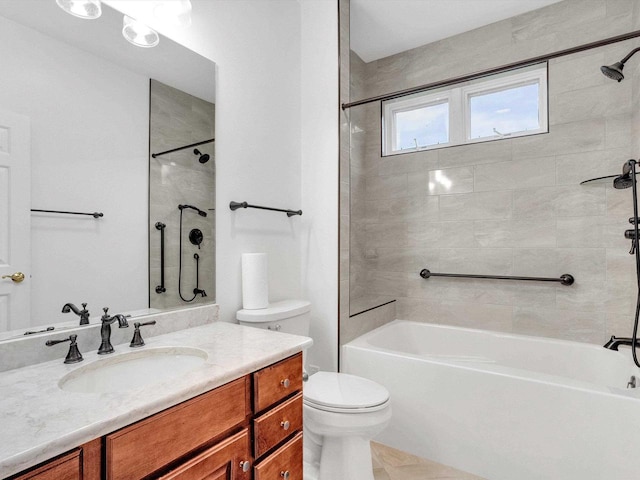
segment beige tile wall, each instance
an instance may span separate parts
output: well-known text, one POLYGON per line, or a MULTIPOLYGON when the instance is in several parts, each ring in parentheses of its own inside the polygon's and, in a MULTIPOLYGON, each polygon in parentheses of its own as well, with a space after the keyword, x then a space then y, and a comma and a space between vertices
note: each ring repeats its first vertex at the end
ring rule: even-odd
MULTIPOLYGON (((350 237, 349 233, 350 219, 350 137, 349 133, 350 123, 350 110, 340 110, 340 130, 339 177, 340 185, 339 192, 340 200, 339 207, 340 211, 339 250, 339 339, 342 333, 342 328, 348 326, 349 316, 350 290, 350 237)), ((350 88, 350 53, 349 32, 350 0, 338 0, 339 10, 339 51, 340 63, 339 94, 341 103, 349 102, 350 88)))
MULTIPOLYGON (((604 77, 598 67, 618 61, 640 42, 632 40, 553 60, 549 64, 549 134, 385 157, 380 156, 380 104, 355 107, 350 111, 351 126, 350 226, 343 229, 350 232, 350 298, 369 294, 396 296, 398 318, 601 343, 611 334, 630 335, 636 290, 633 259, 628 253, 630 243, 623 235, 632 214, 631 190, 616 190, 609 186, 579 186, 580 180, 617 173, 628 158, 638 158, 640 143, 640 53, 627 64, 627 79, 619 84, 604 77), (436 272, 545 276, 554 277, 570 272, 577 280, 572 287, 548 284, 445 278, 421 279, 417 274, 424 266, 436 272), (426 185, 438 169, 454 182, 451 190, 429 192, 426 185)), ((509 63, 638 29, 640 25, 640 8, 634 0, 566 0, 560 3, 365 65, 355 54, 351 54, 351 100, 377 95, 509 63)))
MULTIPOLYGON (((150 203, 149 222, 150 280, 149 291, 151 307, 164 309, 179 306, 215 302, 215 167, 214 144, 210 143, 196 147, 204 154, 209 154, 211 158, 207 163, 201 164, 191 148, 150 159, 150 203), (192 210, 185 210, 183 215, 182 294, 185 299, 192 299, 196 273, 194 254, 199 254, 199 287, 207 292, 207 297, 197 297, 190 303, 185 302, 178 296, 179 242, 179 204, 190 204, 206 211, 208 215, 205 219, 192 210), (159 294, 154 290, 160 281, 160 234, 154 224, 159 221, 165 224, 165 293, 159 294), (192 228, 199 228, 203 233, 203 241, 200 249, 189 242, 188 235, 192 228)), ((213 104, 156 81, 151 80, 150 152, 159 152, 202 141, 215 137, 215 108, 213 104)))

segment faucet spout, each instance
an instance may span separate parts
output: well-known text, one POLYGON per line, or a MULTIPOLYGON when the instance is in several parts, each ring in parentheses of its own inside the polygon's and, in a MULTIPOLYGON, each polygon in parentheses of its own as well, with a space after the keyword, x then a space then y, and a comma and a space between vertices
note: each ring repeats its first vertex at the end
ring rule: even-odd
POLYGON ((89 311, 86 309, 87 303, 82 303, 82 310, 78 309, 73 303, 66 303, 62 309, 62 313, 68 313, 72 311, 80 317, 80 325, 85 325, 89 324, 89 311))
POLYGON ((101 318, 102 325, 101 328, 101 344, 98 350, 98 355, 113 353, 114 349, 110 341, 111 333, 111 325, 117 320, 119 328, 125 328, 129 326, 127 319, 124 315, 118 314, 111 316, 108 315, 108 308, 103 308, 104 314, 101 318))
MULTIPOLYGON (((611 350, 618 351, 619 346, 623 345, 624 346, 634 346, 633 338, 611 336, 610 340, 605 343, 603 347, 611 350)), ((640 340, 636 340, 635 347, 640 347, 640 340)))

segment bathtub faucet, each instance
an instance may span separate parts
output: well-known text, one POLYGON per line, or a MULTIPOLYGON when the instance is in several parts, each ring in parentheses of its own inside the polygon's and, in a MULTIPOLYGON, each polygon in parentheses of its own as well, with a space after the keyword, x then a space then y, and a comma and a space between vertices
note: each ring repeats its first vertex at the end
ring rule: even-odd
MULTIPOLYGON (((609 341, 602 346, 608 349, 618 351, 618 347, 621 345, 632 346, 633 344, 633 339, 626 337, 619 337, 611 336, 609 341)), ((640 348, 640 339, 637 339, 635 346, 640 348)))

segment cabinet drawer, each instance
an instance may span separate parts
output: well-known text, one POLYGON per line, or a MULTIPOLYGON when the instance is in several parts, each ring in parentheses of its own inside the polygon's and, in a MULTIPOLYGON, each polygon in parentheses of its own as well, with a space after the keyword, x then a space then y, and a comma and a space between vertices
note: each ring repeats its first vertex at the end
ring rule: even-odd
POLYGON ((303 397, 301 392, 298 395, 266 413, 254 420, 254 450, 255 458, 259 457, 297 431, 302 429, 303 407, 303 397))
POLYGON ((159 480, 232 480, 250 480, 251 470, 249 466, 251 462, 250 451, 250 437, 247 429, 209 448, 163 477, 159 480), (248 465, 243 469, 246 461, 248 465))
POLYGON ((254 408, 255 412, 260 412, 275 403, 297 391, 302 390, 302 353, 296 355, 261 370, 253 374, 254 396, 254 408))
POLYGON ((303 442, 302 431, 295 436, 295 437, 262 461, 254 467, 254 480, 303 480, 303 442))
POLYGON ((82 480, 81 459, 81 450, 77 449, 28 472, 12 478, 15 480, 82 480))
POLYGON ((246 421, 250 413, 248 393, 248 377, 244 377, 164 411, 114 433, 106 436, 106 450, 107 480, 140 479, 163 467, 233 427, 246 421))

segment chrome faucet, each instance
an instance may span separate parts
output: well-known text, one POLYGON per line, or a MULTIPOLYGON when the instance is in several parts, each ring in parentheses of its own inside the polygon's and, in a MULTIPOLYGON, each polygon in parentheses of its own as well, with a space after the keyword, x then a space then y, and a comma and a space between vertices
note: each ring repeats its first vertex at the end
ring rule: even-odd
POLYGON ((80 316, 80 325, 89 325, 89 311, 86 309, 87 303, 82 303, 83 310, 79 310, 74 304, 70 303, 66 303, 62 309, 62 313, 68 313, 72 311, 77 315, 80 316))
POLYGON ((112 317, 108 315, 108 308, 103 308, 104 314, 101 318, 102 325, 101 328, 101 344, 98 350, 98 355, 113 353, 114 349, 110 341, 111 333, 111 324, 117 320, 119 328, 125 328, 129 326, 127 319, 123 314, 117 314, 112 317))
MULTIPOLYGON (((618 347, 621 345, 628 346, 633 346, 633 338, 611 336, 610 340, 602 347, 613 350, 618 351, 618 347)), ((635 344, 636 348, 640 347, 640 340, 636 340, 635 344)))

